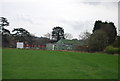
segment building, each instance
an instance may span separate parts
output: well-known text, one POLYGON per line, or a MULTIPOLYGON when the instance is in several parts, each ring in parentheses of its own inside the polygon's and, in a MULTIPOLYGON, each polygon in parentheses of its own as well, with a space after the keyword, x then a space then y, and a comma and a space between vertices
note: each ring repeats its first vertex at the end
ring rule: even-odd
POLYGON ((70 40, 62 39, 58 41, 59 42, 48 44, 46 45, 46 49, 49 50, 80 50, 87 47, 87 46, 84 41, 80 40, 70 40))

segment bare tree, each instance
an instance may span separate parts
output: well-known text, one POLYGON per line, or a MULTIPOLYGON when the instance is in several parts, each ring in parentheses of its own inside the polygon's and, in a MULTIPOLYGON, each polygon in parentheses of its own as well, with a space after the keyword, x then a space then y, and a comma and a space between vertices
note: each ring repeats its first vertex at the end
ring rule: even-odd
POLYGON ((79 36, 79 40, 85 40, 89 38, 90 38, 91 34, 90 32, 84 31, 86 32, 82 32, 79 36))
POLYGON ((64 35, 65 39, 70 39, 70 41, 73 37, 72 34, 68 33, 65 33, 64 35))
POLYGON ((44 34, 45 37, 51 39, 52 37, 52 33, 48 33, 44 34))

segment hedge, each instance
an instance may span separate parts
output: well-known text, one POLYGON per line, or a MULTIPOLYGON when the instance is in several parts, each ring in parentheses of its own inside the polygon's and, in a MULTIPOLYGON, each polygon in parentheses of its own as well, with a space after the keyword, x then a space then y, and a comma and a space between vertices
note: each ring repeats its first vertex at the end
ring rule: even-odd
POLYGON ((106 54, 107 53, 114 54, 120 54, 120 48, 116 48, 112 46, 107 46, 105 49, 106 54))

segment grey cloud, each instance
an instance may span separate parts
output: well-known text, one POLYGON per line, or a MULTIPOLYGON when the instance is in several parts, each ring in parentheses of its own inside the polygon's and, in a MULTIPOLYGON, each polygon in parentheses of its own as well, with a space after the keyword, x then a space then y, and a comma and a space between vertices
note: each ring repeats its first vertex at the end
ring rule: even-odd
POLYGON ((30 15, 22 14, 17 14, 16 19, 18 21, 31 23, 30 24, 38 25, 42 23, 44 19, 39 17, 35 17, 30 15))
POLYGON ((72 27, 73 25, 74 30, 77 31, 84 31, 88 30, 91 31, 93 27, 93 24, 91 24, 95 22, 93 22, 88 20, 86 21, 77 21, 71 24, 72 27))
POLYGON ((32 19, 23 17, 23 18, 20 19, 23 21, 28 22, 32 24, 34 24, 34 21, 32 19))
POLYGON ((85 4, 94 5, 98 5, 102 3, 100 2, 82 2, 85 4))
POLYGON ((18 21, 26 22, 33 23, 33 21, 28 15, 22 14, 16 14, 15 19, 16 17, 17 22, 18 21))
POLYGON ((77 21, 73 21, 61 20, 61 22, 67 24, 71 27, 76 31, 80 31, 91 30, 92 27, 93 29, 93 23, 92 25, 93 22, 88 21, 90 20, 84 21, 80 21, 82 20, 77 21))
POLYGON ((34 32, 38 32, 37 34, 41 34, 46 33, 43 31, 39 32, 39 30, 44 30, 51 31, 46 27, 52 27, 58 25, 56 24, 61 25, 67 29, 73 34, 76 34, 80 32, 80 31, 89 30, 91 31, 93 27, 94 21, 96 19, 101 19, 105 20, 108 19, 108 20, 112 19, 117 20, 115 19, 116 13, 116 11, 113 4, 111 6, 108 2, 110 9, 106 8, 103 8, 107 6, 106 4, 102 5, 101 6, 101 1, 96 0, 98 1, 94 2, 96 1, 94 0, 91 2, 87 0, 62 0, 59 2, 56 1, 58 0, 52 0, 51 2, 47 3, 46 2, 47 0, 45 2, 41 0, 37 1, 39 2, 33 1, 36 3, 30 3, 29 0, 27 4, 27 2, 21 3, 16 2, 14 5, 12 3, 4 4, 3 8, 4 12, 5 15, 8 16, 12 17, 12 23, 16 22, 16 23, 24 25, 29 25, 32 27, 37 27, 33 30, 30 31, 34 32), (102 12, 105 12, 102 14, 98 14, 102 12), (107 16, 109 16, 110 15, 109 19, 107 16), (108 14, 106 13, 111 12, 108 14), (114 11, 115 13, 113 13, 114 11), (56 3, 58 4, 55 4, 56 3), (83 5, 80 5, 81 4, 83 5), (111 7, 112 6, 114 7, 111 7), (97 12, 99 13, 96 13, 97 12), (95 13, 97 14, 94 14, 95 13), (19 15, 16 15, 17 14, 19 15), (61 20, 62 19, 64 20, 61 20))
POLYGON ((90 1, 86 0, 76 0, 74 1, 81 2, 118 2, 120 0, 88 0, 90 1))

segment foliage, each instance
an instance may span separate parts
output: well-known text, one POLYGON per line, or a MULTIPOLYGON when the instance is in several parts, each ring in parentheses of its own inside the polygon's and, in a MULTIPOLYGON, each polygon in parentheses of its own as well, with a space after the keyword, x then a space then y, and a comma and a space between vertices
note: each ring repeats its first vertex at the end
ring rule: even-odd
POLYGON ((50 39, 49 38, 41 37, 33 37, 33 44, 36 45, 45 45, 50 42, 50 39))
POLYGON ((32 43, 32 37, 30 33, 26 30, 22 28, 16 28, 11 32, 16 32, 12 35, 16 38, 14 39, 17 40, 21 42, 21 41, 24 42, 32 43))
POLYGON ((98 30, 94 32, 91 36, 88 42, 89 50, 90 51, 103 51, 103 50, 107 45, 107 37, 106 33, 102 30, 98 30))
POLYGON ((30 36, 30 33, 26 30, 22 28, 16 28, 11 32, 15 32, 16 30, 16 33, 12 35, 14 35, 22 37, 26 36, 30 36))
POLYGON ((5 26, 9 26, 9 23, 7 19, 3 17, 0 17, 0 34, 2 34, 2 46, 4 47, 8 47, 8 46, 10 42, 9 37, 11 34, 9 30, 5 28, 5 26))
POLYGON ((44 79, 117 79, 118 77, 118 56, 108 55, 109 54, 95 53, 86 53, 74 52, 56 51, 38 50, 19 49, 3 49, 3 54, 2 58, 3 58, 2 74, 2 78, 5 79, 44 79))
POLYGON ((79 36, 79 40, 86 40, 90 38, 91 34, 91 33, 86 31, 86 32, 81 33, 79 36))
MULTIPOLYGON (((87 31, 83 32, 79 35, 79 40, 83 40, 88 47, 88 45, 91 35, 91 33, 87 31)), ((89 49, 85 47, 79 49, 83 51, 88 51, 89 49)))
POLYGON ((99 20, 97 21, 96 21, 93 29, 93 33, 97 30, 104 30, 102 31, 106 32, 108 39, 108 45, 112 44, 115 40, 117 35, 116 27, 115 26, 113 22, 108 22, 110 23, 106 22, 103 22, 99 20))
POLYGON ((3 17, 0 17, 0 29, 3 29, 5 25, 6 26, 9 26, 9 23, 7 19, 3 17))
POLYGON ((54 27, 52 33, 52 39, 55 41, 57 41, 61 39, 64 39, 64 29, 62 27, 56 26, 58 27, 54 27))
POLYGON ((112 45, 114 46, 112 47, 115 47, 120 48, 120 36, 117 36, 116 39, 112 45))
POLYGON ((107 46, 105 49, 106 54, 107 53, 114 54, 120 54, 120 48, 116 48, 112 46, 107 46))
POLYGON ((94 25, 93 32, 95 32, 97 30, 101 29, 102 21, 98 20, 99 21, 96 21, 94 25))

